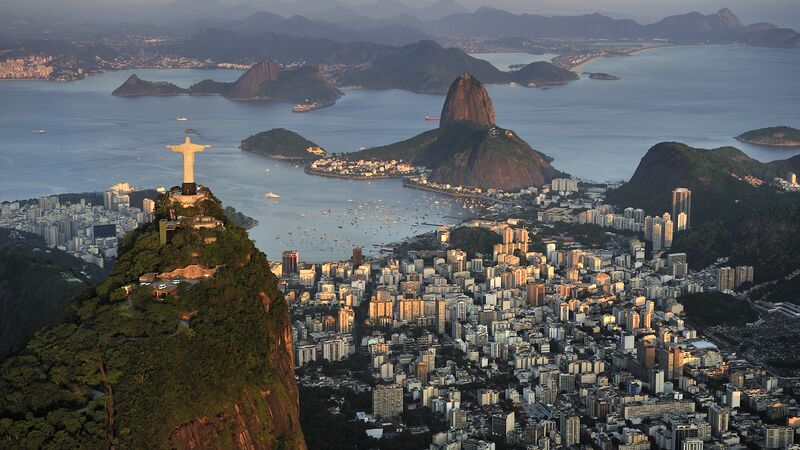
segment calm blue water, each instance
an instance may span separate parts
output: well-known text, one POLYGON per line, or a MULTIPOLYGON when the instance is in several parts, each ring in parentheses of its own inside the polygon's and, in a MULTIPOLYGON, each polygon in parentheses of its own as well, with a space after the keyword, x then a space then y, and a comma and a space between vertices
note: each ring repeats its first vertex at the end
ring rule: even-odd
POLYGON ((509 52, 507 53, 471 53, 471 56, 488 61, 501 70, 506 71, 513 70, 508 66, 516 64, 529 64, 538 61, 549 61, 559 55, 546 53, 537 55, 527 53, 513 52, 509 52))
MULTIPOLYGON (((276 127, 293 129, 332 152, 351 151, 407 138, 437 125, 423 120, 425 114, 439 114, 444 97, 397 91, 348 90, 335 106, 306 114, 292 114, 287 103, 232 102, 217 97, 117 98, 109 93, 134 71, 124 71, 67 83, 27 81, 0 82, 0 200, 27 198, 53 193, 101 190, 122 179, 142 187, 177 185, 181 180, 179 157, 163 147, 182 141, 184 128, 193 127, 201 133, 193 140, 214 146, 197 157, 197 181, 210 187, 224 201, 262 222, 250 234, 271 258, 288 248, 298 249, 305 260, 346 257, 353 242, 368 248, 431 228, 416 223, 454 223, 465 214, 460 202, 402 187, 397 179, 368 183, 308 176, 299 168, 239 151, 238 142, 251 134, 276 127), (262 198, 268 190, 282 195, 276 203, 262 198), (36 127, 48 130, 44 135, 31 134, 36 127), (177 115, 189 116, 189 122, 175 121, 177 115)), ((685 47, 651 50, 629 57, 594 60, 581 70, 609 72, 623 78, 619 81, 580 80, 561 87, 543 90, 512 86, 489 86, 499 125, 515 130, 534 147, 554 157, 554 165, 577 176, 597 180, 629 178, 646 149, 661 140, 676 140, 703 147, 735 145, 762 161, 784 158, 800 151, 767 149, 738 143, 732 137, 749 129, 780 124, 800 126, 800 50, 735 47, 685 47)), ((142 79, 171 81, 184 86, 203 79, 234 80, 241 74, 236 71, 136 70, 142 79)), ((516 63, 503 54, 497 66, 516 63)))

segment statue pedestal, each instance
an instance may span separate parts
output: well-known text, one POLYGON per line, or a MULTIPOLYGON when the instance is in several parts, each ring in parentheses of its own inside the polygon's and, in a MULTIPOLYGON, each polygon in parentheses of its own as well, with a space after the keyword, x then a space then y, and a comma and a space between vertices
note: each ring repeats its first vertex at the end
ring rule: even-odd
POLYGON ((197 193, 197 187, 196 183, 189 183, 183 182, 181 190, 181 194, 187 196, 196 195, 197 193))
MULTIPOLYGON (((199 201, 207 198, 207 195, 203 193, 197 193, 189 195, 185 194, 183 188, 180 193, 176 192, 171 192, 169 196, 170 200, 176 201, 185 207, 189 206, 193 206, 199 201)), ((196 193, 196 187, 195 190, 196 193)))

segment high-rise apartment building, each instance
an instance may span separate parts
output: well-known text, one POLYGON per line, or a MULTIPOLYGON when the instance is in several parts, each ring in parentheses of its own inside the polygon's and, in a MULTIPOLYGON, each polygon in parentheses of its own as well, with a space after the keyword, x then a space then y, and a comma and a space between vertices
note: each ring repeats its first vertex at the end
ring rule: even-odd
POLYGON ((714 404, 709 407, 708 414, 708 420, 711 424, 712 436, 719 437, 728 430, 730 417, 730 410, 718 404, 714 404))
POLYGON ((373 415, 385 418, 395 417, 399 415, 403 412, 403 387, 393 384, 391 385, 377 385, 373 390, 373 415))
POLYGON ((793 444, 794 442, 794 429, 790 427, 773 425, 766 427, 765 433, 765 443, 764 448, 768 450, 773 449, 784 449, 793 444))
POLYGON ((562 446, 572 446, 580 443, 580 417, 575 415, 562 414, 560 423, 561 428, 562 446))
POLYGON ((680 221, 678 218, 679 214, 684 213, 686 214, 685 229, 689 228, 691 224, 691 191, 687 188, 677 188, 672 191, 672 213, 671 217, 675 218, 680 221))
POLYGON ((735 269, 728 267, 722 267, 717 270, 717 287, 719 291, 730 291, 735 289, 735 269))
POLYGON ((754 270, 752 266, 738 266, 735 268, 734 285, 736 289, 743 284, 747 282, 753 282, 754 274, 754 270))
POLYGON ((446 302, 444 298, 440 298, 436 300, 436 312, 437 334, 441 335, 445 334, 446 328, 446 302))
POLYGON ((353 268, 356 268, 362 265, 364 260, 363 257, 363 251, 362 247, 355 246, 357 247, 353 247, 351 261, 353 268))
POLYGON ((526 286, 526 301, 529 305, 536 306, 540 306, 544 304, 545 292, 545 284, 539 283, 528 283, 526 286))
POLYGON ((285 276, 288 276, 299 273, 299 252, 290 250, 282 252, 282 271, 285 276))
POLYGON ((652 226, 652 251, 659 251, 663 249, 663 227, 661 223, 655 222, 652 226))
MULTIPOLYGON (((672 437, 671 441, 672 445, 672 450, 684 450, 684 443, 699 436, 699 429, 697 424, 677 423, 672 423, 672 437)), ((702 440, 700 440, 700 449, 702 449, 702 440)), ((695 448, 691 447, 692 450, 695 448)))

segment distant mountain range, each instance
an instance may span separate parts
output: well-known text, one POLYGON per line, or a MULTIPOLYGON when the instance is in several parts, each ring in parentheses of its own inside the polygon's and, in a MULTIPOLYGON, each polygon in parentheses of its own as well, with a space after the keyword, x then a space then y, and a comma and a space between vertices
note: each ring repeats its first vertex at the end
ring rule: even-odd
POLYGON ((599 13, 563 16, 547 16, 531 14, 518 14, 486 6, 471 11, 454 0, 440 0, 423 7, 413 7, 396 0, 379 0, 354 7, 335 0, 249 0, 233 5, 223 3, 219 0, 176 0, 166 6, 124 15, 91 22, 74 12, 67 18, 28 17, 22 11, 7 15, 15 19, 0 20, 0 33, 10 36, 45 32, 49 37, 66 35, 70 36, 152 34, 186 35, 207 27, 231 31, 250 37, 260 36, 269 32, 305 37, 324 38, 340 42, 364 41, 383 44, 402 45, 424 39, 501 38, 664 39, 680 43, 734 43, 775 47, 800 47, 800 33, 768 23, 743 24, 727 7, 708 15, 697 12, 669 16, 650 24, 642 24, 630 19, 616 19, 599 13))
POLYGON ((302 17, 296 13, 286 18, 273 12, 258 12, 244 19, 228 22, 197 23, 196 27, 211 26, 250 36, 271 32, 330 39, 341 42, 367 41, 399 45, 423 39, 439 38, 443 39, 464 38, 573 38, 596 39, 666 39, 677 42, 719 42, 781 47, 800 47, 800 33, 768 23, 759 23, 746 26, 729 9, 724 8, 713 14, 705 15, 695 12, 667 17, 653 24, 643 25, 629 19, 615 19, 598 13, 573 16, 546 16, 527 14, 516 14, 495 8, 483 7, 473 12, 464 11, 439 17, 401 12, 401 8, 386 8, 386 15, 368 15, 369 8, 365 7, 360 15, 351 17, 340 14, 302 17), (389 11, 399 12, 393 16, 389 11))

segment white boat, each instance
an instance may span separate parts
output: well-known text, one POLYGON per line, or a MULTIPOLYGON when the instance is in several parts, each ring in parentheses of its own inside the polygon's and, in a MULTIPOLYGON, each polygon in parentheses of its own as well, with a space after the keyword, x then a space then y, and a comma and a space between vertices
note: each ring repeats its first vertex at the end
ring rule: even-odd
POLYGON ((37 134, 43 134, 47 132, 43 129, 36 129, 32 131, 32 133, 37 134))
POLYGON ((265 198, 272 199, 276 199, 280 198, 280 196, 272 192, 269 192, 265 194, 265 198))
POLYGON ((178 121, 186 121, 189 119, 185 116, 177 116, 176 119, 178 121))

